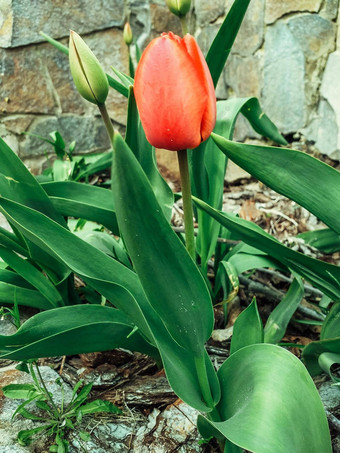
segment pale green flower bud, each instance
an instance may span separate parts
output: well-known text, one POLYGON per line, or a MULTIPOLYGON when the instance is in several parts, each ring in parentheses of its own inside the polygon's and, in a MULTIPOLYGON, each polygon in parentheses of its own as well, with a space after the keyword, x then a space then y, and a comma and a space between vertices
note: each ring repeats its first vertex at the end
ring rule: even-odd
POLYGON ((168 7, 171 12, 176 15, 180 17, 184 17, 189 11, 191 6, 191 0, 165 0, 168 7))
POLYGON ((77 89, 81 96, 90 102, 96 104, 104 104, 108 94, 109 88, 107 77, 99 62, 93 53, 78 34, 73 31, 70 32, 69 53, 69 59, 72 76, 77 89))
POLYGON ((133 40, 133 35, 130 24, 127 22, 126 21, 123 32, 123 37, 125 42, 127 46, 131 45, 131 44, 133 40))

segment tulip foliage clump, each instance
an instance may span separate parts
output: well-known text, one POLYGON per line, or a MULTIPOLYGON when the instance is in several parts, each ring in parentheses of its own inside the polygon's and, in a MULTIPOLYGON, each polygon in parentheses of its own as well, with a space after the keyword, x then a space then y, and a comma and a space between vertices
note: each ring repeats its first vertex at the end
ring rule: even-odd
MULTIPOLYGON (((177 36, 170 32, 153 40, 144 51, 135 72, 130 56, 130 76, 114 70, 115 78, 105 73, 93 53, 75 32, 71 32, 69 49, 45 35, 47 40, 69 56, 71 73, 79 93, 87 100, 98 106, 111 141, 112 187, 108 189, 71 181, 38 182, 4 141, 0 141, 0 209, 12 227, 12 233, 0 228, 0 302, 34 307, 42 311, 28 319, 12 336, 0 336, 1 357, 16 360, 108 350, 119 347, 148 354, 161 364, 175 393, 188 404, 200 411, 197 427, 205 440, 215 436, 224 453, 248 451, 259 453, 331 453, 331 441, 324 409, 311 377, 325 371, 330 373, 332 363, 340 362, 340 329, 338 320, 340 309, 340 270, 337 266, 306 256, 285 246, 251 222, 221 211, 224 179, 228 158, 232 160, 268 186, 295 201, 322 220, 330 228, 313 235, 305 233, 305 242, 339 245, 340 223, 340 173, 307 154, 282 147, 248 145, 232 141, 235 122, 239 114, 244 115, 256 132, 283 146, 287 143, 270 119, 263 113, 257 98, 235 99, 216 102, 214 90, 225 64, 250 0, 235 0, 205 59, 192 35, 177 36), (263 325, 254 300, 236 320, 229 357, 217 372, 204 347, 214 327, 213 305, 223 299, 225 309, 237 292, 239 274, 258 267, 269 267, 292 273, 293 278, 288 292, 263 325), (324 294, 320 307, 327 315, 323 323, 320 340, 311 343, 303 349, 304 364, 279 344, 304 294, 304 278, 324 294), (154 146, 177 152, 181 176, 186 238, 175 234, 170 222, 174 195, 156 168, 154 146), (105 106, 110 86, 128 98, 126 138, 114 130, 105 106), (69 216, 96 223, 92 230, 73 230, 69 216), (207 276, 208 262, 213 255, 215 266, 215 283, 212 289, 207 276), (218 241, 218 237, 237 239, 237 246, 230 248, 218 241), (195 239, 193 224, 193 201, 199 231, 195 239), (80 290, 74 287, 75 274, 85 283, 80 290)), ((190 2, 168 0, 169 9, 179 16, 184 28, 190 2)), ((134 44, 131 28, 125 27, 124 38, 129 48, 134 44)))

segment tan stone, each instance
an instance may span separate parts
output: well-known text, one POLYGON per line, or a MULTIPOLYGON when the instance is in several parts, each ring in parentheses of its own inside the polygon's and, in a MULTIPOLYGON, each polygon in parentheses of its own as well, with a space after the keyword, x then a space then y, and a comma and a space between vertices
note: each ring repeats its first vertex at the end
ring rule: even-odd
POLYGON ((152 28, 154 32, 151 37, 151 39, 156 35, 166 32, 172 31, 176 34, 180 35, 182 34, 180 21, 179 18, 171 13, 170 12, 167 7, 154 4, 153 3, 150 7, 151 20, 152 28))
POLYGON ((0 110, 4 113, 51 113, 55 111, 56 105, 51 86, 45 72, 43 64, 38 53, 35 45, 31 48, 23 48, 7 50, 0 49, 0 83, 1 87, 0 102, 0 110))
POLYGON ((5 117, 2 121, 8 131, 17 134, 21 134, 27 130, 34 119, 34 115, 16 115, 6 118, 5 117))
POLYGON ((318 12, 322 4, 322 0, 267 0, 266 5, 265 20, 267 24, 273 23, 278 19, 284 15, 293 12, 318 12))
POLYGON ((67 36, 70 28, 74 29, 81 34, 87 34, 97 30, 106 29, 115 26, 122 26, 126 15, 125 6, 126 2, 123 0, 98 0, 91 2, 87 2, 83 0, 46 0, 35 2, 31 0, 0 0, 0 20, 2 12, 3 19, 0 23, 0 39, 2 29, 3 39, 0 40, 0 46, 13 47, 39 42, 43 40, 39 33, 41 30, 56 39, 67 36))
POLYGON ((228 163, 226 175, 226 181, 229 183, 233 183, 241 179, 249 178, 252 176, 240 167, 236 165, 233 161, 229 160, 228 159, 228 163))

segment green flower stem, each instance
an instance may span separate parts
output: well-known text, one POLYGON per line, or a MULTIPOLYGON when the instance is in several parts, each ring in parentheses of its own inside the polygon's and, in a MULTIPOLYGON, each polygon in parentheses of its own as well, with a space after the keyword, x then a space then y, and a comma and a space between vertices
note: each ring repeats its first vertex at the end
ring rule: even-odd
POLYGON ((112 143, 113 145, 114 131, 111 120, 108 113, 105 103, 103 104, 98 104, 98 107, 104 122, 110 141, 111 145, 112 143))
POLYGON ((188 28, 186 16, 181 16, 180 19, 181 25, 183 36, 187 34, 188 32, 188 28))
POLYGON ((190 177, 188 164, 187 149, 177 151, 180 172, 181 178, 182 196, 183 202, 184 220, 185 232, 186 243, 186 247, 190 255, 195 262, 196 259, 193 218, 193 213, 191 193, 190 177))
POLYGON ((204 355, 203 355, 199 357, 195 357, 195 365, 198 378, 202 394, 204 401, 208 407, 213 408, 215 406, 211 392, 211 391, 207 374, 205 359, 204 355))

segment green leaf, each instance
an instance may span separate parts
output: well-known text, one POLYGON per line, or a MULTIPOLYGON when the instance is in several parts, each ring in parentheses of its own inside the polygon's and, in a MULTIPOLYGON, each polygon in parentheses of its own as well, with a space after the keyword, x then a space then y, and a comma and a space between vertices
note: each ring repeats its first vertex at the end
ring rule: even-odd
POLYGON ((195 202, 199 208, 204 210, 209 213, 212 217, 219 221, 221 225, 238 234, 244 242, 257 248, 270 255, 308 280, 326 294, 335 300, 340 299, 340 268, 322 261, 308 257, 298 252, 292 250, 286 247, 255 224, 225 212, 219 212, 193 196, 195 202))
POLYGON ((128 113, 126 136, 125 138, 126 142, 136 157, 147 176, 159 203, 166 218, 170 221, 172 213, 172 209, 174 200, 174 196, 172 191, 159 172, 156 161, 155 152, 155 148, 147 141, 140 119, 132 87, 129 92, 128 113))
POLYGON ((340 235, 340 206, 338 202, 340 195, 340 173, 330 166, 303 152, 289 149, 235 143, 213 133, 212 137, 221 150, 233 161, 269 187, 291 199, 307 209, 340 235))
POLYGON ((206 420, 203 424, 199 415, 198 424, 201 434, 205 437, 211 435, 211 430, 207 433, 206 427, 209 423, 210 427, 235 444, 247 450, 258 453, 285 453, 289 452, 310 453, 332 453, 332 448, 327 420, 321 400, 313 382, 302 363, 292 354, 280 347, 267 344, 257 344, 240 349, 226 360, 218 372, 222 390, 222 398, 217 408, 223 421, 217 422, 206 420), (284 404, 281 403, 284 396, 284 404))
POLYGON ((19 286, 0 281, 0 303, 11 304, 17 303, 23 306, 27 306, 43 310, 47 310, 51 308, 51 304, 49 300, 45 298, 42 294, 37 291, 19 286))
POLYGON ((135 273, 120 263, 110 258, 102 252, 96 249, 69 231, 63 228, 40 213, 0 197, 0 210, 31 240, 64 263, 78 275, 128 315, 131 321, 138 326, 145 335, 151 340, 152 336, 140 306, 147 303, 146 298, 137 276, 135 273))
POLYGON ((323 252, 329 254, 340 251, 340 239, 339 235, 332 230, 327 228, 327 229, 314 230, 305 232, 296 236, 302 239, 308 244, 313 247, 314 247, 323 252))
POLYGON ((104 170, 111 167, 112 165, 112 151, 110 151, 98 157, 98 159, 93 162, 89 163, 86 169, 85 170, 81 170, 79 173, 75 178, 76 181, 80 181, 79 180, 87 177, 93 174, 104 170))
POLYGON ((41 392, 37 390, 35 386, 31 384, 12 384, 2 387, 2 391, 7 398, 16 399, 29 399, 34 398, 41 395, 41 392))
POLYGON ((41 293, 50 303, 52 307, 63 305, 63 302, 61 296, 53 284, 35 267, 28 261, 20 257, 16 254, 10 250, 4 247, 0 246, 0 257, 14 270, 22 277, 41 293))
POLYGON ((49 425, 46 425, 28 430, 23 430, 18 433, 18 441, 19 445, 26 446, 30 445, 32 441, 32 437, 39 432, 47 430, 49 427, 49 425))
POLYGON ((301 301, 304 295, 304 286, 302 280, 297 276, 293 281, 285 296, 271 313, 265 326, 264 333, 264 343, 277 343, 281 341, 285 334, 288 325, 291 318, 300 304, 301 301))
POLYGON ((216 86, 224 67, 244 17, 250 2, 250 0, 235 0, 231 8, 219 30, 209 50, 206 58, 209 69, 211 73, 214 84, 216 86))
POLYGON ((17 360, 24 360, 33 358, 57 356, 109 350, 120 347, 137 351, 157 357, 157 351, 137 332, 129 336, 134 327, 122 312, 113 308, 105 307, 98 305, 83 305, 58 308, 39 313, 25 322, 15 334, 8 336, 0 335, 0 349, 2 353, 1 357, 17 360))
POLYGON ((255 344, 259 343, 263 343, 263 329, 262 322, 259 315, 255 297, 252 302, 237 318, 235 322, 231 342, 230 350, 230 354, 234 353, 240 349, 246 346, 255 344))
POLYGON ((85 415, 103 412, 115 414, 120 414, 122 413, 121 409, 120 409, 112 403, 111 402, 98 399, 86 404, 82 406, 81 407, 80 409, 83 415, 85 415))
MULTIPOLYGON (((220 151, 212 138, 210 138, 196 149, 191 152, 191 166, 193 194, 207 203, 216 209, 222 209, 224 183, 227 161, 227 157, 220 151)), ((261 134, 279 143, 283 144, 287 143, 281 135, 276 127, 262 110, 257 98, 238 98, 217 102, 217 121, 214 129, 214 133, 230 139, 233 137, 235 123, 238 116, 241 112, 245 116, 256 131, 261 134)), ((199 211, 198 215, 199 231, 197 239, 197 244, 198 252, 201 256, 202 268, 203 273, 206 273, 207 262, 213 253, 216 245, 219 231, 219 227, 218 223, 204 212, 199 211)))
MULTIPOLYGON (((55 254, 67 264, 79 276, 118 307, 126 312, 130 322, 138 326, 151 343, 155 341, 160 352, 169 382, 176 394, 188 404, 203 412, 211 410, 203 403, 197 375, 191 371, 195 368, 195 361, 192 353, 181 347, 173 339, 147 299, 136 274, 122 265, 86 243, 69 231, 59 226, 38 212, 0 197, 0 205, 2 210, 18 227, 22 232, 51 253, 55 254)), ((34 339, 37 343, 22 350, 18 350, 17 357, 36 357, 38 346, 41 355, 63 355, 62 351, 58 352, 58 345, 54 340, 45 347, 43 341, 45 334, 43 333, 34 339)), ((101 349, 100 336, 93 337, 89 334, 85 334, 81 345, 83 352, 94 352, 94 347, 97 351, 101 349)), ((205 352, 208 377, 213 391, 215 402, 219 399, 219 386, 213 366, 205 352)), ((60 344, 64 347, 72 348, 74 332, 70 332, 70 340, 60 344)), ((5 345, 10 344, 10 337, 6 338, 5 345)), ((112 336, 112 330, 110 326, 109 330, 112 336)))
POLYGON ((340 336, 334 338, 311 342, 303 350, 302 357, 307 369, 312 376, 316 376, 322 373, 323 369, 321 367, 319 363, 319 357, 324 353, 329 353, 340 354, 340 336))
POLYGON ((171 335, 179 345, 191 352, 196 356, 201 356, 205 342, 210 337, 213 326, 213 313, 211 299, 203 277, 181 242, 163 215, 151 186, 146 176, 132 152, 120 135, 116 133, 114 138, 113 177, 112 189, 115 199, 118 223, 128 251, 145 292, 151 304, 162 320, 171 335))
POLYGON ((119 235, 112 194, 111 190, 72 181, 65 181, 63 182, 53 182, 43 183, 42 186, 51 200, 55 208, 61 215, 74 217, 94 221, 103 225, 115 234, 119 235))
POLYGON ((337 365, 337 367, 340 363, 340 354, 328 353, 328 352, 320 354, 318 361, 318 362, 321 369, 330 376, 333 381, 338 383, 340 382, 340 378, 332 372, 332 369, 333 365, 337 365))
POLYGON ((84 431, 78 431, 78 434, 81 439, 82 440, 86 442, 90 440, 91 439, 91 435, 88 432, 84 431))
POLYGON ((323 324, 322 330, 320 336, 320 340, 338 337, 340 337, 340 325, 339 321, 340 317, 340 303, 335 303, 332 307, 327 316, 323 324))
POLYGON ((53 177, 54 181, 66 181, 70 179, 71 179, 75 164, 75 162, 73 161, 56 159, 53 164, 53 177))

